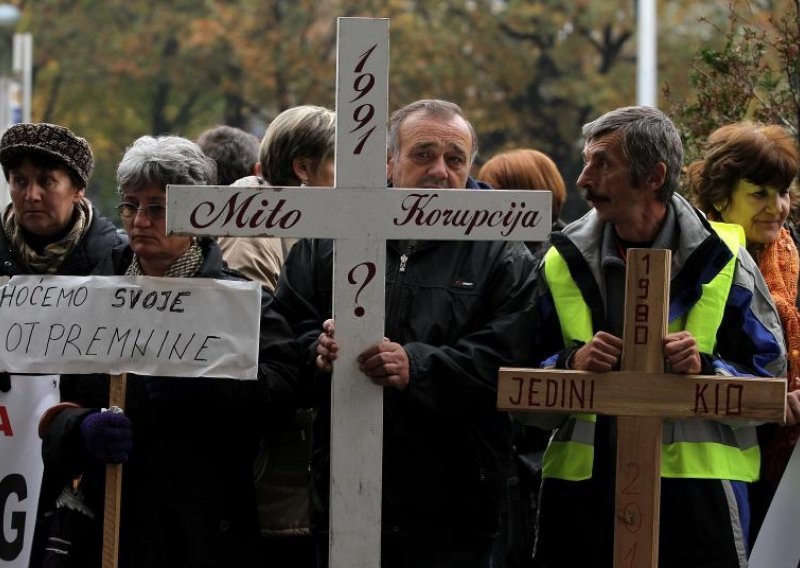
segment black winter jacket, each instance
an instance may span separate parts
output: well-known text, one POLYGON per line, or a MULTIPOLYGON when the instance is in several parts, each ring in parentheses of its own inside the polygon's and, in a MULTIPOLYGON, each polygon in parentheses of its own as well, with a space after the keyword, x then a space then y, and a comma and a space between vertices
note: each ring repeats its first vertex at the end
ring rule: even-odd
MULTIPOLYGON (((104 257, 108 256, 113 248, 127 243, 126 235, 118 232, 111 222, 92 207, 92 222, 83 238, 64 260, 56 274, 60 275, 83 276, 90 274, 104 257)), ((39 561, 42 545, 40 544, 46 530, 46 521, 43 516, 63 486, 63 476, 46 468, 44 474, 43 489, 39 502, 39 509, 34 534, 33 555, 31 559, 31 566, 36 566, 39 561)), ((0 222, 0 276, 10 276, 31 274, 32 272, 15 251, 0 222)))
MULTIPOLYGON (((406 390, 384 389, 383 531, 399 535, 492 535, 496 530, 501 489, 510 456, 511 429, 508 415, 495 410, 498 367, 532 365, 534 266, 531 255, 522 243, 482 242, 420 242, 410 251, 405 241, 387 242, 386 297, 386 337, 405 346, 410 365, 410 384, 406 390)), ((311 466, 312 472, 313 522, 316 530, 326 531, 329 482, 330 375, 314 370, 315 346, 323 321, 331 316, 332 276, 332 242, 328 240, 301 240, 294 246, 283 267, 276 293, 279 309, 284 311, 306 350, 302 371, 312 404, 319 408, 313 429, 311 466)))
MULTIPOLYGON (((177 381, 179 391, 173 400, 154 402, 149 399, 146 384, 155 378, 128 374, 125 413, 132 422, 134 437, 133 452, 123 471, 120 568, 143 568, 197 566, 221 568, 259 566, 257 550, 259 533, 253 471, 255 457, 263 434, 273 423, 290 419, 293 409, 297 367, 297 347, 285 320, 274 309, 273 297, 267 291, 263 291, 258 381, 160 378, 154 380, 177 381)), ((45 433, 43 453, 46 464, 60 468, 64 476, 84 471, 84 487, 92 509, 101 514, 104 466, 91 460, 81 444, 79 426, 89 409, 68 409, 60 412, 45 433)), ((108 404, 108 376, 65 376, 62 380, 62 400, 79 402, 84 408, 97 409, 108 404)), ((201 238, 205 261, 197 277, 221 279, 245 279, 224 266, 220 249, 213 239, 201 238)), ((123 274, 133 256, 128 246, 116 250, 97 268, 97 274, 123 274)), ((98 553, 81 566, 100 566, 98 553)), ((98 532, 95 547, 101 543, 98 532)))

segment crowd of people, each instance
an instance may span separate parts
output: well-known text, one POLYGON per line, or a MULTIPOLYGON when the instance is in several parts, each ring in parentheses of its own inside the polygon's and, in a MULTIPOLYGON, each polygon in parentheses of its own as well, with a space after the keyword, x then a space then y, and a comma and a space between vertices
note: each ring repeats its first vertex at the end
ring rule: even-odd
MULTIPOLYGON (((659 567, 743 567, 800 432, 800 314, 798 236, 791 219, 800 166, 797 138, 781 126, 744 122, 723 126, 709 136, 702 159, 685 166, 680 133, 663 111, 643 106, 616 108, 584 126, 583 169, 575 184, 593 208, 571 224, 558 217, 568 187, 551 158, 536 149, 519 149, 494 156, 477 169, 478 136, 462 109, 450 101, 422 99, 395 110, 388 124, 387 183, 394 188, 551 190, 552 230, 547 242, 394 240, 386 242, 386 339, 364 350, 357 359, 364 379, 384 388, 384 421, 381 564, 383 568, 550 568, 613 565, 616 418, 586 414, 509 414, 495 409, 499 367, 535 367, 606 372, 619 370, 623 347, 626 251, 633 247, 671 250, 669 329, 660 348, 671 373, 755 377, 787 377, 787 416, 784 425, 704 420, 665 420, 662 446, 659 567)), ((129 375, 124 413, 106 412, 110 384, 104 375, 61 375, 61 402, 42 415, 39 427, 45 467, 30 566, 101 566, 101 522, 70 548, 59 549, 48 522, 63 487, 79 480, 86 507, 101 516, 106 464, 124 464, 119 564, 123 568, 324 567, 328 565, 331 372, 340 354, 332 306, 333 244, 331 240, 248 237, 197 238, 166 233, 166 185, 333 186, 336 118, 331 110, 305 104, 284 111, 270 123, 262 140, 228 125, 209 129, 195 141, 176 136, 143 136, 128 146, 117 167, 119 229, 85 197, 94 162, 89 143, 63 126, 40 123, 14 124, 0 138, 0 159, 12 199, 0 218, 0 275, 42 274, 254 280, 262 285, 257 381, 129 375)), ((0 373, 0 390, 11 388, 7 373, 0 373)))

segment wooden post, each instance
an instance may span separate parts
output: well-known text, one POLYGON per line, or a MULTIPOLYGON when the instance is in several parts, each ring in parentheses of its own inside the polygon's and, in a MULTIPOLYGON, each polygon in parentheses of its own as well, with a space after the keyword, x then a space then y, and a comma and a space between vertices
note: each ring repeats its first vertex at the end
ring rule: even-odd
MULTIPOLYGON (((118 564, 119 552, 119 527, 121 506, 122 464, 106 464, 105 496, 103 526, 103 541, 102 568, 116 568, 118 564)), ((123 409, 125 405, 127 374, 123 373, 110 376, 109 405, 108 412, 114 412, 116 408, 123 409)))
MULTIPOLYGON (((618 416, 617 421, 617 454, 616 465, 614 566, 657 568, 660 502, 660 468, 662 429, 662 419, 655 417, 618 416)), ((663 341, 668 326, 669 284, 671 252, 666 250, 630 249, 627 256, 626 297, 621 370, 660 373, 664 372, 663 341)))

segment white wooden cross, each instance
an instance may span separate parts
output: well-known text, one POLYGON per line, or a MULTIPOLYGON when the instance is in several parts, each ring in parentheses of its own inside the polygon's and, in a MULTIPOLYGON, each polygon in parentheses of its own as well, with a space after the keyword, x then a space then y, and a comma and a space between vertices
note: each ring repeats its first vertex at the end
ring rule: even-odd
POLYGON ((385 240, 390 239, 497 240, 543 241, 550 232, 551 193, 547 191, 476 191, 401 189, 386 190, 386 127, 388 115, 388 19, 339 18, 338 31, 335 189, 309 188, 263 188, 168 186, 168 232, 182 234, 335 238, 333 307, 340 350, 334 369, 331 408, 330 567, 337 568, 374 568, 380 565, 382 450, 383 425, 382 388, 366 381, 355 360, 364 349, 381 341, 384 334, 384 298, 385 240))
POLYGON ((617 416, 617 453, 616 468, 614 568, 657 568, 660 501, 660 470, 662 418, 699 418, 717 420, 751 420, 784 422, 786 406, 786 380, 665 374, 662 341, 667 330, 670 274, 670 251, 653 249, 629 249, 627 261, 625 316, 621 371, 603 373, 501 368, 498 390, 498 408, 510 411, 592 413, 617 416))

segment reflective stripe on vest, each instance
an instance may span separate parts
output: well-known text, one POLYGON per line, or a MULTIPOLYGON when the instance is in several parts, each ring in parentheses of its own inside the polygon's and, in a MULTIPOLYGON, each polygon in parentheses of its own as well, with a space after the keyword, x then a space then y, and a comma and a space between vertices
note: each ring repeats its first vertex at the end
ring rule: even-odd
POLYGON ((555 432, 545 451, 542 472, 543 477, 551 477, 575 481, 589 478, 591 474, 594 452, 594 441, 596 414, 574 414, 555 432), (585 475, 588 467, 589 475, 585 475))
POLYGON ((552 295, 560 321, 569 321, 570 325, 561 325, 562 336, 565 347, 573 346, 575 341, 586 342, 592 337, 593 333, 592 323, 590 310, 570 274, 567 264, 555 247, 551 247, 544 256, 544 267, 545 277, 551 290, 559 290, 552 295))
POLYGON ((734 276, 736 260, 740 246, 744 246, 745 242, 744 230, 740 225, 715 222, 711 222, 712 227, 733 253, 733 257, 711 281, 702 285, 701 296, 685 318, 678 318, 669 324, 669 332, 689 330, 695 338, 700 352, 710 354, 715 353, 716 343, 716 333, 722 321, 725 307, 734 276))
MULTIPOLYGON (((690 421, 665 420, 662 444, 661 472, 663 477, 726 479, 752 481, 758 478, 760 455, 753 427, 736 428, 718 422, 694 419, 690 421)), ((670 324, 670 331, 689 330, 695 338, 702 353, 713 353, 716 342, 716 332, 723 318, 725 305, 732 284, 739 247, 745 240, 741 226, 713 222, 714 230, 733 252, 733 256, 723 269, 708 283, 702 286, 702 295, 686 315, 670 324)), ((592 470, 594 453, 594 415, 572 415, 555 434, 545 453, 543 467, 543 476, 576 481, 590 479, 592 470)), ((544 274, 552 295, 561 326, 565 346, 571 346, 575 340, 587 342, 594 336, 590 310, 569 272, 569 268, 559 252, 552 246, 545 255, 544 274)))

